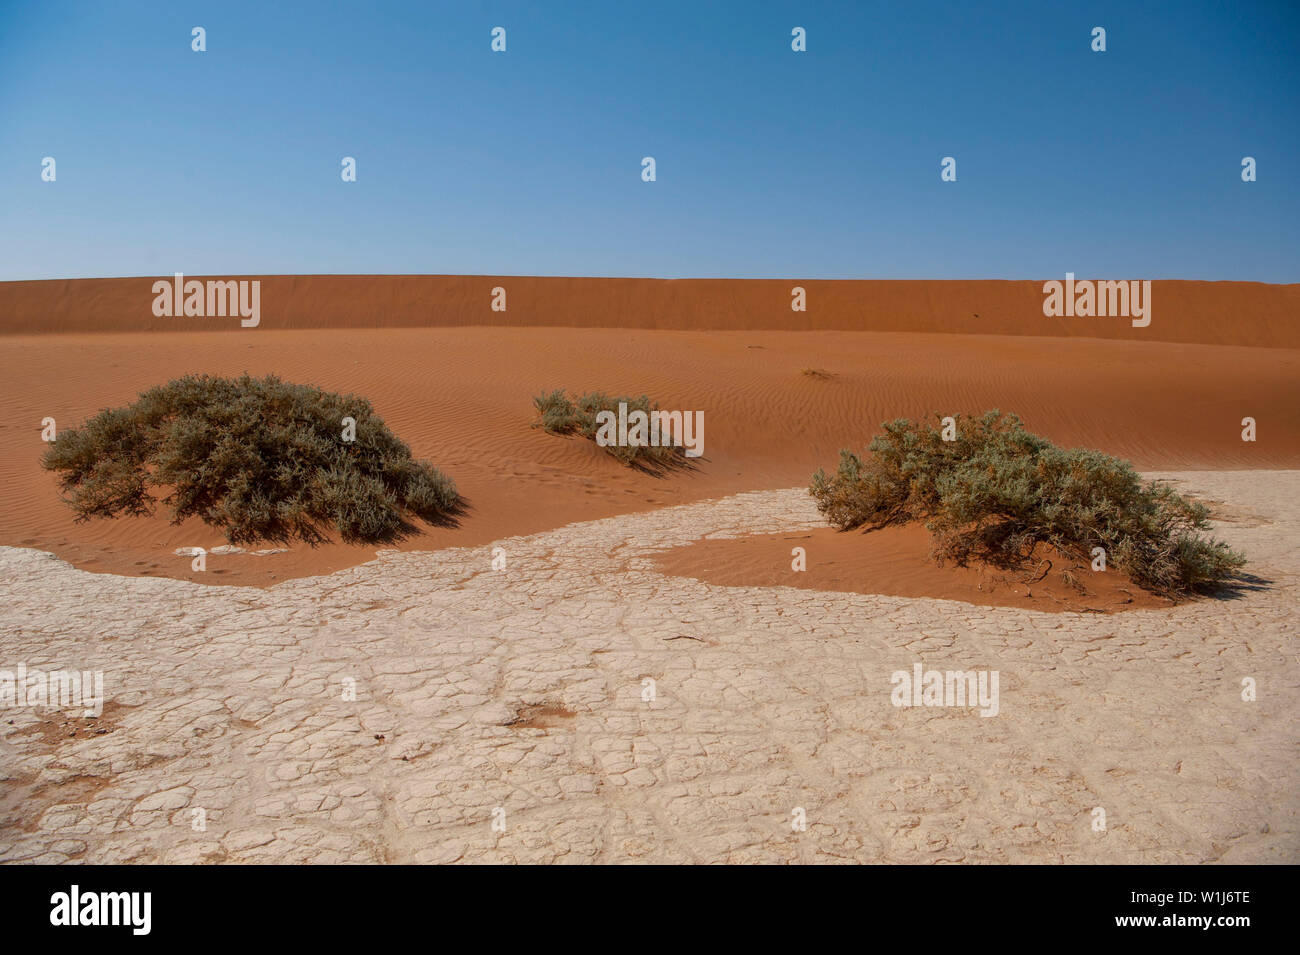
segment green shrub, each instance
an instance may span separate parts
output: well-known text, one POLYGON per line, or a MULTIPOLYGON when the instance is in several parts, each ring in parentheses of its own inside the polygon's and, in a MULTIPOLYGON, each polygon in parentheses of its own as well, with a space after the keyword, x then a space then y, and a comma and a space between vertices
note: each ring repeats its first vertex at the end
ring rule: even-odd
POLYGON ((1025 430, 1017 416, 992 410, 979 417, 958 419, 956 441, 942 441, 942 427, 901 419, 881 425, 885 432, 872 440, 866 461, 845 449, 833 478, 818 470, 809 490, 826 519, 842 529, 920 521, 933 533, 935 559, 964 565, 973 559, 1008 568, 1024 567, 1038 544, 1045 543, 1074 558, 1090 561, 1093 547, 1105 548, 1108 565, 1125 572, 1143 588, 1171 597, 1185 596, 1235 579, 1246 558, 1201 532, 1209 528, 1207 507, 1179 496, 1167 485, 1142 481, 1130 464, 1094 450, 1060 448, 1025 430))
MULTIPOLYGON (((620 403, 626 403, 628 415, 638 410, 647 414, 659 408, 646 396, 608 396, 599 391, 569 398, 562 389, 533 398, 539 419, 533 426, 543 428, 549 433, 565 435, 574 434, 595 441, 598 429, 597 414, 606 410, 617 416, 620 403)), ((687 466, 689 462, 682 447, 675 445, 645 446, 623 446, 608 444, 601 448, 627 466, 654 473, 687 466)))
POLYGON ((409 447, 390 432, 365 399, 281 381, 273 376, 258 380, 246 374, 237 379, 190 375, 144 392, 132 406, 102 411, 79 428, 61 431, 43 459, 43 467, 60 473, 60 483, 79 519, 152 514, 157 502, 150 489, 158 489, 176 524, 194 515, 224 532, 233 544, 298 539, 313 545, 326 541, 330 525, 349 543, 391 542, 416 529, 406 515, 447 526, 462 507, 453 482, 427 463, 412 459, 409 447), (355 441, 342 441, 345 416, 355 419, 355 441))

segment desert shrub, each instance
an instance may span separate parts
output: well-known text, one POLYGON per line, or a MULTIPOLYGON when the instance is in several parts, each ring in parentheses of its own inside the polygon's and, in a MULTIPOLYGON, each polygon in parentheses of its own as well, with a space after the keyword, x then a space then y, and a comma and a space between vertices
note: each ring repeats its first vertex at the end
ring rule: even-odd
POLYGON ((451 524, 462 503, 451 480, 427 463, 412 459, 409 447, 390 432, 365 399, 283 381, 273 376, 258 379, 245 375, 236 379, 191 375, 148 390, 129 406, 102 411, 79 428, 62 430, 43 458, 43 467, 60 473, 61 486, 78 519, 153 514, 158 490, 174 524, 193 516, 223 530, 232 544, 299 539, 313 545, 326 541, 331 525, 347 543, 390 542, 415 529, 408 514, 436 524, 451 524), (355 418, 355 441, 342 441, 344 417, 355 418))
POLYGON ((884 433, 872 439, 866 459, 844 450, 834 477, 818 470, 809 489, 825 518, 842 529, 920 521, 933 533, 935 559, 965 564, 974 559, 1008 568, 1023 567, 1043 542, 1074 558, 1090 561, 1093 547, 1105 548, 1108 564, 1128 574, 1139 586, 1174 598, 1234 579, 1246 558, 1207 535, 1209 511, 1201 504, 1181 497, 1166 484, 1143 482, 1129 463, 1093 450, 1060 448, 1025 430, 1017 416, 993 410, 980 416, 959 418, 956 441, 942 441, 942 427, 901 419, 883 424, 884 433))
MULTIPOLYGON (((569 398, 562 389, 533 398, 539 418, 533 427, 541 427, 550 433, 565 435, 573 434, 595 441, 599 427, 597 417, 600 412, 607 411, 617 416, 620 403, 626 403, 628 416, 638 410, 648 414, 659 409, 647 396, 608 396, 601 392, 595 392, 569 398)), ((682 447, 677 445, 641 446, 605 444, 602 449, 624 464, 638 469, 656 473, 687 466, 689 462, 682 447)))

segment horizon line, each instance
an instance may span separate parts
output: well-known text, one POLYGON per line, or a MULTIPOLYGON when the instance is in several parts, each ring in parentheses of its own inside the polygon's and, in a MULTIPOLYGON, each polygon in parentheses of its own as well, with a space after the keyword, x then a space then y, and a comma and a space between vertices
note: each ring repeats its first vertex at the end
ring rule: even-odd
MULTIPOLYGON (((838 283, 861 282, 999 282, 1016 283, 1053 281, 1071 275, 1081 280, 1091 277, 1083 273, 1063 273, 1059 275, 1010 278, 971 277, 949 278, 905 277, 851 277, 817 278, 794 275, 762 277, 703 276, 604 275, 553 273, 502 273, 482 272, 460 273, 438 272, 249 272, 176 272, 121 275, 90 275, 0 279, 0 283, 105 281, 159 279, 179 274, 195 278, 236 276, 260 278, 441 278, 445 279, 508 278, 616 281, 693 282, 781 282, 838 283)), ((1277 282, 1250 279, 1165 277, 1139 277, 1142 281, 1253 284, 1284 287, 1300 284, 1300 280, 1277 282)), ((1115 280, 1133 280, 1133 276, 1125 276, 1115 280)))

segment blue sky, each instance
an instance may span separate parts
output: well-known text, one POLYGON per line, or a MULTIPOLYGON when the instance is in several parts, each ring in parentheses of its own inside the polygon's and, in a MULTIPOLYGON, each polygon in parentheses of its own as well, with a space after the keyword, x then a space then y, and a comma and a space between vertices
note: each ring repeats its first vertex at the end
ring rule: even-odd
POLYGON ((1037 278, 1079 276, 1300 281, 1300 4, 1075 2, 723 3, 401 2, 0 2, 0 279, 134 275, 278 273, 454 273, 773 278, 1037 278), (507 28, 507 53, 490 52, 492 27, 507 28), (1242 156, 1257 158, 1258 182, 1241 182, 1242 156), (957 182, 940 182, 940 159, 957 158, 957 182), (191 27, 207 29, 207 53, 190 51, 191 27), (356 157, 358 182, 340 180, 341 157, 356 157), (790 51, 792 27, 806 27, 808 52, 790 51), (1092 27, 1107 28, 1107 52, 1090 51, 1092 27), (641 181, 641 158, 656 158, 657 182, 641 181), (42 157, 56 158, 57 182, 41 181, 42 157))

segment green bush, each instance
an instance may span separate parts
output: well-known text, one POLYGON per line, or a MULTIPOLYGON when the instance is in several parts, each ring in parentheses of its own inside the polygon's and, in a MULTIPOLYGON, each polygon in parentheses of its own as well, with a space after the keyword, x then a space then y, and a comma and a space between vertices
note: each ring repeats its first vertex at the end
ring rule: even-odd
MULTIPOLYGON (((594 441, 598 430, 597 415, 604 410, 617 415, 619 403, 626 403, 628 415, 639 409, 647 414, 659 408, 648 397, 608 396, 599 391, 569 398, 562 389, 533 398, 539 418, 533 427, 540 427, 553 434, 575 434, 594 441)), ((622 446, 610 444, 602 446, 603 450, 624 464, 638 469, 656 473, 687 466, 689 462, 682 447, 674 445, 648 446, 622 446)))
POLYGON ((942 427, 901 419, 881 425, 885 432, 872 440, 866 461, 845 449, 833 478, 818 470, 809 490, 826 519, 842 529, 920 521, 933 533, 935 559, 964 565, 973 559, 1008 568, 1024 567, 1039 543, 1049 544, 1068 556, 1090 562, 1093 547, 1105 548, 1108 565, 1124 572, 1143 588, 1171 597, 1183 596, 1235 579, 1246 558, 1201 532, 1209 528, 1207 507, 1179 496, 1167 485, 1142 481, 1130 464, 1094 450, 1060 448, 1025 430, 1017 416, 992 410, 976 418, 960 417, 955 441, 942 441, 942 427))
POLYGON ((453 482, 427 463, 412 459, 409 447, 390 432, 366 400, 282 381, 274 376, 256 380, 246 374, 237 379, 190 375, 144 392, 133 405, 102 411, 79 428, 61 431, 43 459, 43 467, 60 473, 60 483, 79 519, 152 514, 157 502, 150 489, 160 490, 176 524, 194 515, 224 531, 231 544, 300 539, 314 546, 325 541, 330 526, 348 543, 391 542, 414 530, 406 515, 447 526, 462 507, 453 482), (355 419, 355 441, 342 441, 345 416, 355 419))

